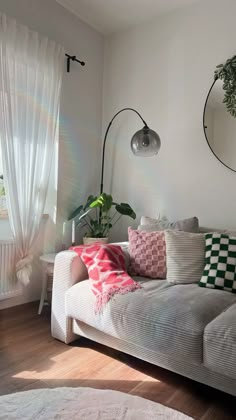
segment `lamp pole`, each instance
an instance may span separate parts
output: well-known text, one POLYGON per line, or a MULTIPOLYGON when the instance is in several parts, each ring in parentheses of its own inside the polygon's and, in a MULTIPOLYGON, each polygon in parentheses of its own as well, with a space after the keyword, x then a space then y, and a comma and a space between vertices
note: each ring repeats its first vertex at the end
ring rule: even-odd
POLYGON ((136 113, 142 121, 144 125, 145 128, 148 128, 147 124, 140 114, 139 112, 132 108, 127 107, 122 109, 115 114, 109 124, 106 130, 103 143, 102 160, 102 170, 101 175, 100 190, 100 194, 104 193, 103 192, 103 187, 104 169, 105 153, 105 149, 107 138, 108 133, 113 122, 117 115, 124 111, 132 111, 136 113))

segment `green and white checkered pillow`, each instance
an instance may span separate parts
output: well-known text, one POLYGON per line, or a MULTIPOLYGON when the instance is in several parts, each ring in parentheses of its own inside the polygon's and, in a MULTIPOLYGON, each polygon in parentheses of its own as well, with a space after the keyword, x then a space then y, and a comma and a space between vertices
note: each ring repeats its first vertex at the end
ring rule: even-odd
POLYGON ((205 235, 205 266, 202 277, 198 285, 202 287, 213 288, 228 291, 236 293, 236 237, 229 237, 228 235, 217 233, 210 233, 205 235))

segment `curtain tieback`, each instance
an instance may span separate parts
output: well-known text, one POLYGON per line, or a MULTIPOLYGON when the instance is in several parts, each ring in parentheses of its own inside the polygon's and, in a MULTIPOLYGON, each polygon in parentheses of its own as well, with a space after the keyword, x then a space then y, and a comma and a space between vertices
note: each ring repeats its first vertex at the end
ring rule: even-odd
POLYGON ((19 260, 16 265, 16 275, 19 282, 25 286, 27 286, 28 285, 30 281, 30 277, 32 273, 32 265, 33 255, 27 255, 27 256, 19 260))

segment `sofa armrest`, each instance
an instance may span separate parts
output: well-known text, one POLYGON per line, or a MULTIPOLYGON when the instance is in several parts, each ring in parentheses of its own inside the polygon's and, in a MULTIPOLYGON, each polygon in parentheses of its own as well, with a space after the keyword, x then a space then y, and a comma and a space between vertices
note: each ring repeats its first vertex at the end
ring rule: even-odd
MULTIPOLYGON (((62 341, 68 344, 73 341, 78 337, 72 332, 72 319, 66 315, 65 306, 65 295, 67 290, 75 284, 88 278, 88 273, 86 267, 76 252, 72 251, 63 251, 56 255, 54 270, 52 300, 51 323, 51 332, 53 337, 62 341)), ((124 252, 127 270, 129 265, 130 260, 128 248, 128 242, 118 242, 113 245, 120 245, 124 252)))
POLYGON ((67 344, 75 340, 77 337, 72 331, 72 319, 66 316, 65 307, 65 294, 68 289, 78 282, 88 278, 87 269, 76 252, 72 251, 65 251, 58 253, 55 260, 53 281, 52 302, 51 325, 51 332, 53 337, 62 341, 67 344))
MULTIPOLYGON (((236 305, 235 303, 225 310, 209 323, 206 327, 204 333, 204 363, 206 367, 213 371, 229 377, 235 380, 236 378, 236 366, 235 362, 236 358, 236 305)), ((229 293, 227 292, 218 292, 221 293, 229 293)))

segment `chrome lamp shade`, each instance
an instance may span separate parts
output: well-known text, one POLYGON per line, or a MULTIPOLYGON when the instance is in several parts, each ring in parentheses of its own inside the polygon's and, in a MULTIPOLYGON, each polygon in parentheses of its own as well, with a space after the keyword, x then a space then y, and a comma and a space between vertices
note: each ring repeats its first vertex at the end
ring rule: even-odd
POLYGON ((158 134, 147 126, 144 126, 141 130, 137 131, 133 136, 131 140, 131 148, 134 155, 142 157, 149 157, 157 154, 159 151, 161 144, 160 138, 158 134))

